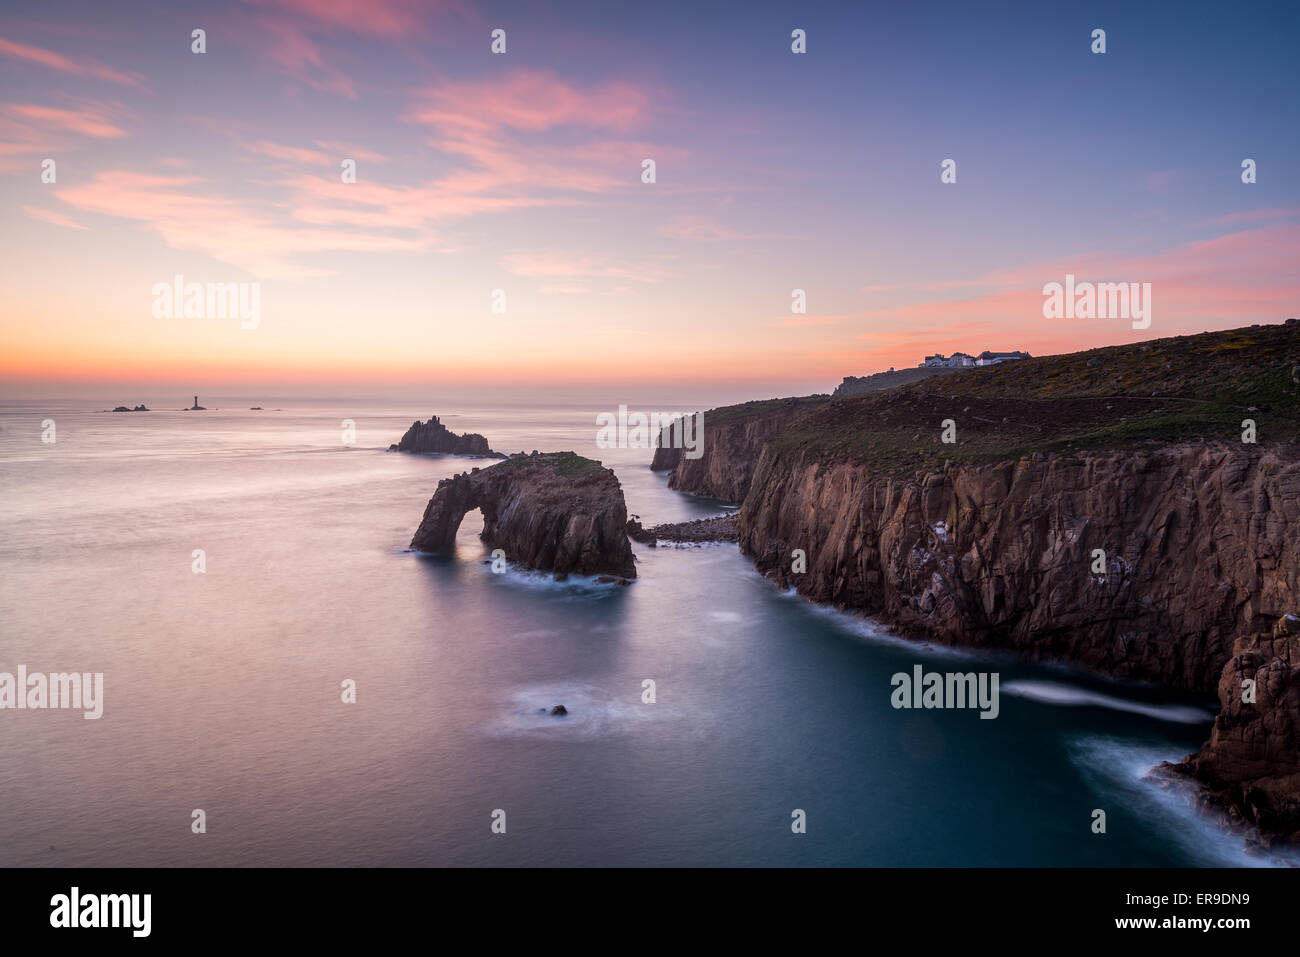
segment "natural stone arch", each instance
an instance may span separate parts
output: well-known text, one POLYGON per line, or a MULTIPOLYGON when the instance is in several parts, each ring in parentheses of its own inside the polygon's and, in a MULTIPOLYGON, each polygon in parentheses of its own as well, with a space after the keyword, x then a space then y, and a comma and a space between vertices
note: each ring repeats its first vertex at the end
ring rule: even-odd
POLYGON ((622 490, 613 472, 597 462, 569 452, 517 456, 487 469, 477 469, 441 481, 412 540, 411 548, 443 554, 453 550, 456 534, 465 515, 477 507, 482 512, 484 527, 480 538, 492 548, 501 548, 511 563, 555 573, 558 579, 573 573, 584 575, 612 574, 627 578, 635 577, 635 560, 626 533, 627 516, 622 490))

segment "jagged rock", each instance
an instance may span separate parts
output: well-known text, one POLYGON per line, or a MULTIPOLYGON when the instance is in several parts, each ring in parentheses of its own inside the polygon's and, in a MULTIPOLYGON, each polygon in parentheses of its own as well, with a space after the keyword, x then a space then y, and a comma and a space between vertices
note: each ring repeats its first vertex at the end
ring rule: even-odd
POLYGON ((677 542, 697 543, 712 542, 734 542, 739 539, 736 525, 737 514, 733 512, 725 515, 709 517, 688 522, 663 524, 647 529, 638 521, 628 521, 627 534, 634 540, 655 547, 659 540, 677 542))
POLYGON ((564 716, 568 714, 566 707, 561 704, 553 707, 550 713, 554 716, 564 716))
POLYGON ((390 446, 390 450, 418 453, 434 453, 484 456, 496 458, 506 458, 502 454, 492 451, 483 435, 472 433, 458 435, 447 429, 435 414, 426 423, 414 422, 399 442, 390 446))
POLYGON ((650 467, 653 471, 671 470, 667 487, 734 503, 743 501, 749 489, 754 469, 765 440, 787 422, 809 408, 830 401, 826 396, 755 401, 702 414, 702 455, 694 459, 686 457, 681 449, 668 446, 667 429, 661 437, 650 467))
POLYGON ((1221 707, 1208 742, 1178 765, 1164 763, 1156 772, 1192 776, 1206 788, 1210 805, 1221 810, 1229 821, 1252 829, 1254 840, 1267 846, 1276 843, 1300 845, 1300 640, 1290 628, 1300 629, 1300 618, 1290 614, 1279 620, 1272 636, 1261 632, 1237 640, 1217 686, 1221 707), (1253 702, 1247 700, 1247 681, 1253 682, 1253 702))
POLYGON ((410 544, 412 548, 433 553, 452 550, 463 515, 477 507, 483 514, 482 540, 493 548, 503 548, 510 563, 551 572, 560 580, 569 574, 592 575, 608 574, 627 579, 636 578, 635 561, 625 530, 627 515, 622 490, 612 470, 569 451, 513 458, 473 473, 463 473, 441 481, 410 544))
POLYGON ((638 516, 634 516, 629 519, 626 526, 626 530, 628 537, 635 541, 654 547, 656 543, 656 537, 652 530, 644 528, 638 516))

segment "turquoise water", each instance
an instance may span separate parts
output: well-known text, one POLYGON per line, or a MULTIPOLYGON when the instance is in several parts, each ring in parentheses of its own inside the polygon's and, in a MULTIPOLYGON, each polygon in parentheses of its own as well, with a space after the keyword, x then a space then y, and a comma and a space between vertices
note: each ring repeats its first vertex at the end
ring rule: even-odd
POLYGON ((1197 817, 1187 797, 1142 780, 1149 766, 1194 751, 1208 734, 1211 703, 1091 680, 1074 672, 902 643, 866 621, 809 605, 761 578, 733 545, 637 550, 639 581, 627 588, 490 570, 476 512, 464 521, 454 558, 421 556, 406 547, 438 479, 485 462, 386 452, 413 419, 437 412, 453 431, 481 431, 499 451, 574 449, 615 467, 631 511, 650 524, 716 514, 721 505, 668 490, 643 450, 596 450, 595 406, 396 407, 330 402, 206 401, 209 413, 96 414, 117 401, 0 408, 0 669, 104 672, 104 718, 90 722, 74 711, 0 711, 0 865, 1216 865, 1253 863, 1239 843, 1197 817), (996 721, 969 710, 894 710, 890 677, 917 664, 934 671, 998 671, 1003 691, 996 721), (43 419, 56 420, 57 443, 40 443, 43 419), (1093 809, 1107 811, 1107 833, 1092 834, 1093 809), (191 834, 192 810, 206 812, 207 833, 191 834), (356 704, 340 701, 343 680, 356 681, 356 704), (342 443, 342 419, 356 422, 355 445, 342 443), (806 834, 791 833, 793 810, 806 812, 806 834), (506 833, 491 832, 494 811, 505 810, 506 833), (206 572, 192 572, 193 550, 205 551, 206 572), (645 680, 654 681, 655 703, 641 700, 645 680), (544 713, 562 702, 569 717, 544 713))

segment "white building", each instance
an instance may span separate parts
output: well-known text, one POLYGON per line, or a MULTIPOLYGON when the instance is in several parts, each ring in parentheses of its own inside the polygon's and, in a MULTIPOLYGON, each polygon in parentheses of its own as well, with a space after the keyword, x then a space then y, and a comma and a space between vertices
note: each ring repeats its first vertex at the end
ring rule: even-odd
POLYGON ((976 359, 964 353, 958 352, 947 358, 942 354, 937 354, 925 357, 925 360, 917 367, 941 367, 952 368, 972 366, 977 364, 976 359))

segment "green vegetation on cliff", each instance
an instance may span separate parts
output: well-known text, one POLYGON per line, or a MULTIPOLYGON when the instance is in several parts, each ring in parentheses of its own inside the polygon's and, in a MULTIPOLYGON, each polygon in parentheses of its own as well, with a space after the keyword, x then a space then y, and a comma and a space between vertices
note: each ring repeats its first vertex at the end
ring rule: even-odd
POLYGON ((505 470, 535 466, 549 467, 559 475, 570 478, 579 477, 604 468, 601 462, 583 457, 571 451, 550 453, 542 453, 535 456, 515 456, 490 467, 494 469, 505 470))
POLYGON ((945 462, 981 464, 1045 453, 1152 447, 1187 441, 1241 442, 1245 418, 1255 421, 1259 444, 1300 444, 1300 323, 1293 322, 1157 340, 1000 364, 856 397, 807 400, 810 409, 777 431, 768 442, 775 452, 808 454, 822 461, 861 461, 883 471, 906 473, 940 466, 945 462), (940 442, 944 420, 955 422, 956 444, 940 442))

